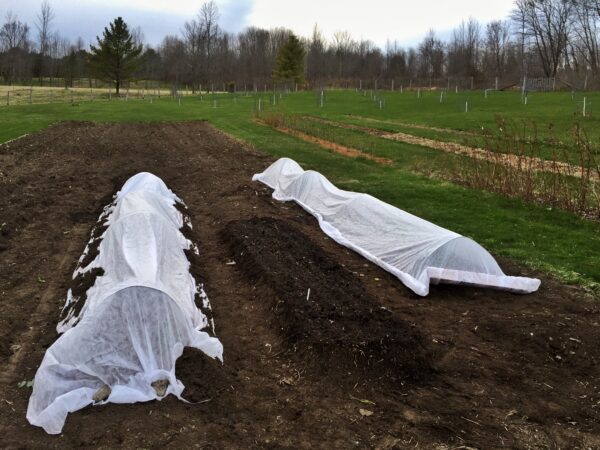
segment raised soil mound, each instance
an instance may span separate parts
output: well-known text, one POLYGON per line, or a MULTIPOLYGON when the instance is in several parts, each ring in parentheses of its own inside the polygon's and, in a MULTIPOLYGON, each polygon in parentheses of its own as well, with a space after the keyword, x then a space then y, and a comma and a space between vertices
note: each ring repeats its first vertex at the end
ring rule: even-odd
POLYGON ((421 334, 411 325, 394 316, 366 291, 359 279, 333 259, 305 235, 288 222, 268 217, 229 222, 221 235, 229 243, 236 265, 251 282, 260 281, 277 294, 277 301, 272 306, 280 326, 281 332, 289 343, 301 352, 315 352, 323 367, 368 369, 378 377, 387 378, 393 382, 403 379, 422 380, 429 378, 432 372, 421 334))

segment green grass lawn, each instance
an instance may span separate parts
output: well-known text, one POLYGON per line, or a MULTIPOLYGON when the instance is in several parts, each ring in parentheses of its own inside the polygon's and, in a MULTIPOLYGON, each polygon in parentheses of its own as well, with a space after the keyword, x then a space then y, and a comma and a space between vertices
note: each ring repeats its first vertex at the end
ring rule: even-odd
MULTIPOLYGON (((203 96, 203 101, 191 97, 183 98, 180 105, 176 100, 163 98, 150 104, 148 100, 82 102, 77 105, 62 104, 29 105, 0 108, 0 142, 39 130, 56 121, 69 120, 144 122, 205 119, 224 131, 273 156, 286 156, 296 159, 303 167, 318 170, 342 188, 366 192, 394 205, 440 225, 473 238, 496 254, 507 256, 528 266, 546 271, 565 281, 591 286, 600 283, 600 224, 579 218, 572 214, 533 205, 418 175, 412 169, 418 159, 434 164, 443 163, 445 156, 440 152, 395 142, 380 152, 394 156, 392 166, 382 166, 367 160, 351 159, 332 153, 253 121, 258 99, 239 95, 203 96)), ((503 112, 517 118, 534 118, 541 123, 554 118, 557 127, 569 128, 574 112, 569 110, 570 93, 531 94, 526 110, 518 102, 518 93, 490 93, 489 104, 484 103, 483 94, 479 93, 483 104, 480 111, 475 101, 471 113, 464 113, 450 103, 439 105, 439 94, 427 93, 419 100, 414 93, 386 93, 386 109, 379 110, 370 99, 352 91, 333 91, 327 93, 324 108, 319 108, 315 93, 302 93, 285 96, 274 106, 269 95, 262 94, 261 106, 265 115, 270 111, 317 115, 342 120, 349 113, 376 118, 468 130, 493 125, 495 112, 503 112), (536 103, 549 102, 538 116, 531 113, 536 103), (490 106, 494 96, 498 96, 497 104, 490 106)), ((585 119, 587 125, 600 128, 597 119, 593 116, 585 119)), ((353 133, 344 133, 345 139, 353 133)))
MULTIPOLYGON (((495 116, 499 115, 518 121, 535 121, 539 127, 539 132, 543 137, 548 135, 548 125, 552 124, 559 138, 567 139, 574 121, 579 121, 587 128, 594 139, 600 138, 600 92, 574 93, 565 92, 537 93, 529 93, 527 105, 523 105, 520 92, 490 92, 487 99, 482 91, 469 91, 449 92, 441 104, 439 91, 425 91, 418 97, 416 92, 379 92, 376 97, 385 101, 384 109, 379 109, 379 102, 372 100, 368 91, 366 97, 355 91, 330 91, 326 96, 324 108, 319 108, 324 115, 337 118, 352 114, 384 120, 391 119, 401 122, 447 128, 455 130, 479 132, 482 128, 495 129, 495 116), (583 96, 586 96, 587 116, 582 117, 583 96), (465 112, 465 105, 468 101, 468 112, 465 112)), ((316 98, 314 94, 303 102, 299 98, 296 102, 303 105, 305 109, 316 109, 316 98)))
MULTIPOLYGON (((415 91, 394 92, 384 91, 380 93, 347 91, 327 91, 322 109, 319 105, 317 95, 313 93, 302 96, 291 96, 286 102, 286 110, 295 113, 302 112, 342 122, 364 125, 374 128, 391 132, 398 131, 433 139, 456 142, 462 144, 485 146, 490 141, 481 137, 482 133, 493 134, 498 132, 497 118, 503 118, 508 126, 523 138, 539 138, 539 157, 551 159, 554 153, 547 141, 555 138, 566 146, 567 156, 559 158, 572 163, 579 162, 579 151, 572 145, 574 124, 579 123, 597 147, 600 140, 600 92, 575 93, 563 92, 541 93, 529 93, 527 105, 523 104, 520 92, 489 92, 486 99, 482 91, 449 91, 440 104, 440 91, 422 91, 419 97, 415 91), (410 124, 448 129, 448 132, 406 126, 410 124), (583 97, 586 97, 586 117, 582 115, 583 97), (452 131, 467 132, 471 135, 460 134, 452 131), (385 103, 380 110, 380 100, 385 103), (468 112, 464 111, 468 102, 468 112), (367 122, 363 118, 374 119, 367 122)), ((508 147, 502 150, 509 153, 514 150, 508 147)))

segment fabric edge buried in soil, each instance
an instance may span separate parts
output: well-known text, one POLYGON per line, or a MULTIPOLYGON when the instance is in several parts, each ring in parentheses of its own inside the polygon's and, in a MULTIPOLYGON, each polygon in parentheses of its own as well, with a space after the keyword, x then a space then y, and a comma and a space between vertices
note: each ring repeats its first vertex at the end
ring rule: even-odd
POLYGON ((252 283, 261 282, 276 294, 272 304, 274 319, 291 349, 316 357, 318 366, 326 370, 344 368, 348 371, 366 372, 370 378, 380 377, 392 382, 402 380, 427 381, 433 372, 428 351, 420 334, 415 327, 401 320, 380 305, 364 288, 360 280, 336 262, 305 235, 287 222, 270 218, 253 218, 255 219, 228 222, 220 236, 228 244, 237 267, 252 283))
POLYGON ((100 267, 104 272, 87 291, 80 321, 74 320, 65 324, 64 333, 47 351, 37 372, 27 414, 30 423, 43 427, 48 433, 55 434, 61 431, 67 414, 92 403, 129 403, 159 399, 171 393, 180 398, 184 387, 175 376, 175 362, 186 346, 198 348, 210 357, 222 360, 222 343, 203 330, 209 326, 208 319, 195 305, 194 298, 198 288, 189 270, 190 264, 184 252, 194 245, 181 234, 184 217, 174 206, 179 200, 158 177, 148 173, 140 173, 127 181, 116 197, 114 206, 105 211, 107 227, 98 248, 98 255, 89 265, 75 271, 83 273, 100 267))

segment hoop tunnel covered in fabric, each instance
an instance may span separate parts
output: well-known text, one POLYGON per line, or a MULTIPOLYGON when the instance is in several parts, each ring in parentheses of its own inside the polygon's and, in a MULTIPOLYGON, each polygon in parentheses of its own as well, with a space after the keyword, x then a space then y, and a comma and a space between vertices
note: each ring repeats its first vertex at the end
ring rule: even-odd
POLYGON ((100 267, 104 272, 87 291, 85 304, 78 315, 72 312, 57 326, 57 330, 64 333, 47 351, 36 374, 26 416, 31 424, 43 427, 47 433, 60 434, 68 413, 80 409, 93 402, 94 393, 105 384, 112 389, 105 402, 128 403, 161 399, 150 384, 159 380, 169 380, 166 395, 173 394, 180 398, 184 387, 175 377, 175 362, 186 346, 198 348, 210 357, 222 359, 223 347, 219 340, 202 330, 209 326, 207 318, 195 305, 194 298, 199 291, 189 269, 190 264, 183 252, 193 246, 179 230, 184 224, 182 214, 174 207, 178 199, 157 176, 147 173, 140 173, 129 179, 100 218, 107 217, 108 227, 102 237, 97 257, 86 267, 76 269, 74 277, 100 267))
POLYGON ((417 295, 428 296, 430 283, 449 283, 498 288, 520 293, 534 292, 539 288, 540 280, 531 278, 506 276, 492 256, 482 247, 471 239, 440 227, 379 200, 369 195, 341 190, 336 187, 318 172, 304 170, 294 161, 288 158, 281 158, 263 172, 253 176, 253 181, 260 181, 273 189, 273 198, 282 201, 294 201, 311 214, 316 217, 322 230, 335 241, 355 251, 394 275, 417 295))

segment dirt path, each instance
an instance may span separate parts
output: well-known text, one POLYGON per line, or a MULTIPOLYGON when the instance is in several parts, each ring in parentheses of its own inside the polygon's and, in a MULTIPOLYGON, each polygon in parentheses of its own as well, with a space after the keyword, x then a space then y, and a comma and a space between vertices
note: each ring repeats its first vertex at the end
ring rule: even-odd
POLYGON ((374 156, 374 155, 349 147, 314 136, 289 128, 282 126, 276 126, 275 128, 281 132, 293 136, 306 142, 312 143, 329 150, 347 157, 356 158, 360 157, 371 160, 383 165, 389 165, 393 163, 393 161, 387 158, 374 156))
MULTIPOLYGON (((204 123, 127 125, 121 124, 64 123, 0 147, 0 359, 0 439, 4 448, 329 448, 600 448, 600 305, 579 290, 544 278, 540 292, 526 296, 454 286, 434 287, 429 298, 417 298, 391 276, 324 236, 313 218, 294 205, 274 202, 267 187, 250 181, 251 174, 263 170, 272 159, 227 138, 204 123), (30 389, 16 387, 20 381, 32 379, 46 348, 56 339, 55 327, 73 269, 101 209, 127 177, 145 169, 161 177, 189 206, 201 255, 194 264, 212 303, 217 333, 225 347, 225 366, 214 364, 197 352, 186 351, 176 367, 191 403, 187 404, 172 398, 143 404, 91 407, 69 415, 62 436, 52 437, 25 422, 25 413, 30 389), (384 331, 392 326, 379 347, 368 338, 384 331), (305 304, 309 287, 311 304, 305 304)), ((503 267, 512 274, 535 275, 504 261, 503 267)))
MULTIPOLYGON (((360 131, 389 140, 402 142, 414 145, 418 145, 446 152, 465 156, 475 159, 511 167, 522 171, 544 172, 596 181, 600 181, 600 173, 597 168, 586 168, 558 161, 551 161, 535 157, 519 156, 514 154, 494 152, 489 150, 467 146, 452 142, 436 140, 401 132, 395 132, 391 133, 367 127, 311 117, 311 120, 317 120, 338 127, 360 131)), ((443 131, 448 130, 425 127, 419 127, 410 125, 411 127, 443 131)), ((394 124, 401 125, 399 122, 394 124)))
POLYGON ((432 131, 442 132, 451 134, 473 136, 477 134, 465 131, 456 130, 449 128, 444 128, 424 125, 397 121, 376 119, 368 117, 350 114, 346 116, 352 119, 357 119, 361 121, 368 122, 394 125, 409 128, 416 129, 420 129, 432 131))

